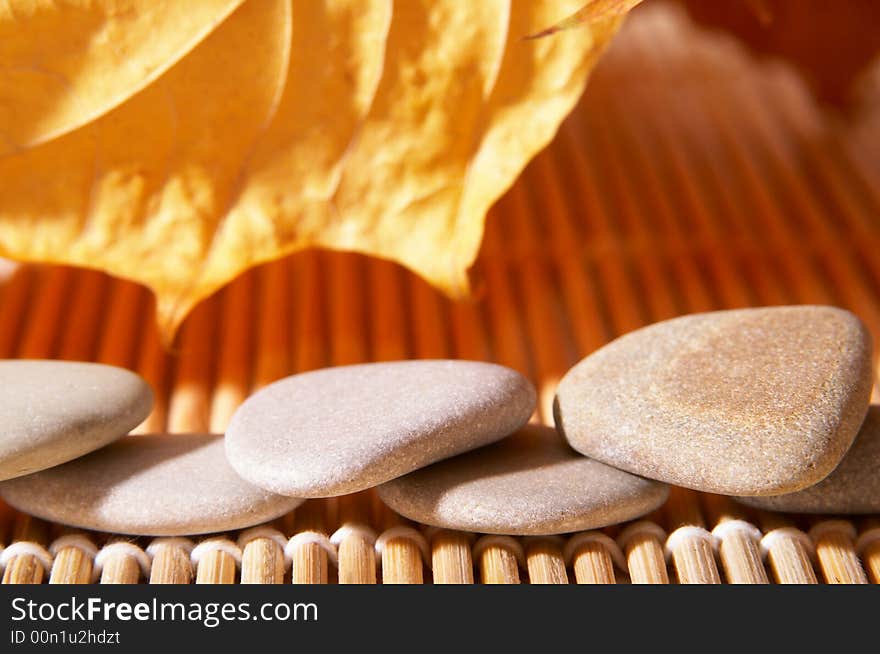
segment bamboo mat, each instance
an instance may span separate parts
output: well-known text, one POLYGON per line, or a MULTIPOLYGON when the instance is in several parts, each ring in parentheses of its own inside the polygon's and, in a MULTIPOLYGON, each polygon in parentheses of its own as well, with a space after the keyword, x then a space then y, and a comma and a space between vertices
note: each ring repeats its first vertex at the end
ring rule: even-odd
MULTIPOLYGON (((223 431, 231 414, 248 393, 282 376, 323 366, 407 358, 451 357, 497 361, 528 374, 540 391, 537 420, 548 422, 555 383, 570 366, 614 337, 655 321, 697 311, 791 303, 829 303, 859 313, 880 341, 880 109, 864 111, 845 122, 820 110, 786 66, 754 59, 729 38, 696 29, 678 9, 651 3, 636 12, 591 81, 587 95, 548 148, 492 211, 474 277, 478 291, 473 302, 452 303, 395 264, 348 254, 308 252, 252 270, 198 308, 185 323, 174 352, 164 353, 153 325, 151 297, 137 286, 95 272, 56 267, 5 265, 0 288, 0 356, 94 360, 135 369, 156 391, 157 407, 139 431, 223 431)), ((3 583, 138 583, 348 583, 571 583, 880 583, 880 516, 848 520, 827 516, 804 518, 748 510, 725 498, 675 488, 664 508, 638 523, 560 538, 487 537, 425 528, 395 516, 370 493, 306 503, 293 514, 255 531, 189 539, 126 540, 104 534, 82 534, 0 507, 0 543, 12 547, 3 583)))

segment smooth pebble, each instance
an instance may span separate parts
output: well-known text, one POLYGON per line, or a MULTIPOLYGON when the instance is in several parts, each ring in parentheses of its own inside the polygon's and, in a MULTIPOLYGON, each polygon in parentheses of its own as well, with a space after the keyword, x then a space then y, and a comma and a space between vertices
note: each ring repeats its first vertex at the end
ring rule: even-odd
POLYGON ((41 518, 86 529, 126 534, 160 536, 189 535, 239 529, 271 520, 295 508, 302 500, 268 493, 241 479, 227 463, 222 436, 202 434, 153 434, 128 436, 105 448, 60 466, 0 483, 0 496, 13 507, 41 518))
POLYGON ((45 360, 2 360, 0 367, 0 480, 18 477, 64 463, 95 450, 125 435, 147 417, 152 407, 153 395, 147 383, 139 376, 127 370, 102 364, 45 360))
POLYGON ((586 358, 565 375, 558 388, 555 406, 556 424, 573 447, 584 454, 639 475, 703 491, 738 496, 775 495, 797 491, 820 481, 836 467, 854 440, 867 410, 871 386, 871 339, 858 317, 841 309, 819 306, 797 306, 726 311, 693 315, 662 322, 625 335, 586 358))
POLYGON ((299 497, 337 496, 366 489, 437 461, 496 441, 516 430, 530 418, 536 403, 534 388, 520 373, 498 365, 471 361, 419 360, 336 367, 300 374, 272 384, 254 394, 235 412, 227 431, 227 453, 230 463, 242 477, 272 492, 299 497))
POLYGON ((874 405, 870 409, 861 429, 852 446, 838 467, 827 477, 816 485, 795 493, 770 497, 737 498, 744 503, 762 509, 798 513, 863 514, 880 513, 880 405, 874 405))
POLYGON ((502 441, 416 471, 380 486, 378 492, 381 499, 393 510, 413 520, 438 527, 484 533, 523 535, 557 534, 602 527, 636 518, 659 507, 667 499, 668 487, 661 483, 644 479, 580 455, 571 449, 553 428, 530 425, 502 441))

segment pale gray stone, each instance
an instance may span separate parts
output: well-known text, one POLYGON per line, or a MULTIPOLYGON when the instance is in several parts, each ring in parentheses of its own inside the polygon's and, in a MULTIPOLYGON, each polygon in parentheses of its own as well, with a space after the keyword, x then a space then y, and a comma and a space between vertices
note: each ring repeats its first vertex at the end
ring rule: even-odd
POLYGON ((472 361, 419 360, 336 367, 295 375, 272 384, 254 394, 235 412, 227 431, 227 454, 233 467, 247 480, 272 492, 299 497, 335 496, 363 490, 434 462, 494 442, 513 432, 528 420, 535 407, 535 390, 521 374, 502 366, 472 361))
POLYGON ((136 374, 120 368, 100 364, 45 360, 2 360, 0 366, 0 480, 21 476, 63 463, 104 446, 128 433, 148 416, 152 406, 153 396, 148 384, 136 374))
POLYGON ((573 447, 584 454, 633 473, 693 489, 729 495, 775 495, 797 491, 820 481, 836 467, 851 445, 867 411, 871 386, 871 338, 858 317, 841 309, 819 306, 797 306, 727 311, 693 315, 662 322, 625 335, 585 359, 567 373, 558 388, 555 407, 557 425, 573 447))
POLYGON ((801 513, 858 514, 880 514, 880 405, 874 405, 870 409, 861 429, 852 446, 839 465, 830 475, 816 485, 795 493, 770 497, 739 498, 743 503, 766 510, 801 513))
POLYGON ((378 490, 381 499, 393 510, 415 521, 439 527, 484 533, 527 535, 555 534, 597 528, 633 519, 658 508, 668 496, 668 486, 639 477, 580 455, 569 447, 553 428, 530 425, 500 442, 429 466, 383 484, 378 490))
POLYGON ((154 434, 128 436, 102 449, 60 466, 0 483, 0 496, 13 507, 44 519, 81 528, 117 533, 156 536, 197 534, 239 529, 271 520, 295 508, 302 500, 269 493, 243 480, 232 470, 226 459, 222 436, 201 434, 154 434))

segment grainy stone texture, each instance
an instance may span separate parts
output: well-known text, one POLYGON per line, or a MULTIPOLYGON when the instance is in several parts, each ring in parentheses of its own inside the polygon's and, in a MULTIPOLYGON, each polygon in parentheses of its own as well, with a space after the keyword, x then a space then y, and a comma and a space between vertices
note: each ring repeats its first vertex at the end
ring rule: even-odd
POLYGON ((417 360, 330 368, 297 375, 269 385, 248 399, 233 416, 227 431, 227 454, 232 465, 243 477, 268 490, 297 497, 320 497, 340 495, 366 489, 431 463, 497 441, 523 425, 531 415, 536 402, 534 389, 523 376, 507 368, 492 364, 466 361, 417 360))
POLYGON ((816 485, 795 493, 770 497, 739 498, 743 503, 759 508, 777 511, 805 513, 866 514, 880 513, 880 405, 874 405, 870 409, 861 429, 852 446, 838 467, 827 477, 816 485))
POLYGON ((818 482, 835 468, 852 443, 867 410, 871 385, 871 343, 869 333, 855 315, 832 307, 800 306, 738 310, 692 315, 655 324, 619 338, 576 365, 560 382, 555 405, 557 426, 576 450, 619 468, 673 484, 721 494, 762 496, 795 492, 818 482))
POLYGON ((148 384, 139 376, 127 370, 101 364, 43 360, 0 360, 0 480, 17 477, 60 464, 104 446, 126 434, 148 416, 152 406, 153 396, 148 384))
POLYGON ((11 505, 23 511, 45 519, 86 529, 136 535, 188 535, 238 529, 268 521, 293 509, 301 500, 272 494, 255 487, 238 476, 226 462, 222 436, 198 434, 130 435, 105 448, 55 468, 0 483, 0 496, 11 505))
POLYGON ((440 527, 485 533, 524 535, 556 534, 596 528, 629 520, 654 510, 664 502, 669 492, 666 485, 636 476, 582 456, 570 448, 553 428, 530 425, 502 441, 416 471, 380 486, 378 490, 380 498, 393 510, 413 520, 440 527))

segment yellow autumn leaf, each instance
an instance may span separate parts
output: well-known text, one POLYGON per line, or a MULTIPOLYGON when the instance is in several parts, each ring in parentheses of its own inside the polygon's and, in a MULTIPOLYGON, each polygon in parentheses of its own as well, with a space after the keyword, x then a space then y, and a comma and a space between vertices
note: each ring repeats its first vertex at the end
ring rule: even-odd
POLYGON ((5 59, 0 61, 0 149, 0 255, 23 260, 59 262, 102 269, 149 286, 156 295, 160 325, 169 339, 193 305, 251 266, 308 247, 354 250, 400 262, 452 295, 467 293, 467 271, 478 251, 485 214, 536 152, 547 144, 584 89, 587 75, 622 19, 622 11, 594 16, 577 30, 565 30, 543 39, 525 39, 577 12, 584 0, 297 0, 188 0, 186 17, 169 2, 139 0, 56 3, 52 20, 21 20, 38 0, 5 0, 11 23, 0 12, 0 34, 16 21, 25 41, 32 28, 40 45, 27 52, 12 48, 16 70, 30 57, 52 63, 69 90, 17 89, 5 59), (63 16, 78 17, 86 5, 116 26, 93 29, 109 37, 91 41, 65 32, 63 16), (62 68, 71 51, 78 65, 62 68), (52 29, 61 50, 53 50, 52 29))
POLYGON ((191 3, 174 0, 120 0, 100 3, 87 0, 20 0, 0 4, 0 155, 39 144, 68 132, 98 117, 123 101, 155 79, 192 49, 244 0, 209 0, 191 3))
POLYGON ((563 31, 610 18, 625 15, 643 0, 589 0, 578 10, 564 19, 536 33, 527 36, 528 39, 542 38, 563 31))

